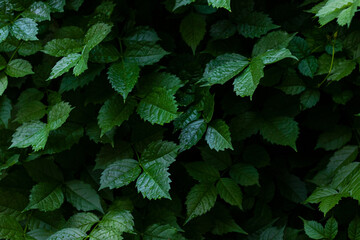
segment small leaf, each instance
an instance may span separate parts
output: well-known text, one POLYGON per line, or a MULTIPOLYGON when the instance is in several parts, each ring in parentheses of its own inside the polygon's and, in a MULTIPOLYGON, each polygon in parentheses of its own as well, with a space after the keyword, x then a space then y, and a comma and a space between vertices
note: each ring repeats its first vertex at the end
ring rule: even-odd
POLYGON ((304 109, 312 108, 313 107, 319 102, 320 98, 320 92, 316 89, 308 89, 302 93, 300 97, 300 102, 304 109))
POLYGON ((174 11, 180 7, 188 5, 193 2, 195 2, 195 0, 175 0, 175 4, 172 10, 173 11, 174 11))
POLYGON ((107 75, 108 73, 108 78, 112 86, 115 90, 116 91, 123 96, 124 100, 126 99, 128 95, 132 90, 137 82, 139 77, 140 69, 136 63, 133 63, 125 61, 120 61, 122 62, 115 63, 110 66, 107 75))
POLYGON ((153 43, 142 42, 140 43, 132 44, 126 49, 125 54, 125 58, 129 61, 137 64, 140 66, 151 65, 161 60, 165 55, 170 54, 158 45, 153 43))
POLYGON ((241 210, 242 208, 242 193, 240 188, 232 179, 228 178, 221 178, 216 185, 217 190, 221 198, 228 203, 234 206, 238 206, 241 210))
POLYGON ((119 188, 127 185, 133 181, 135 181, 140 174, 141 172, 141 167, 140 169, 139 164, 136 160, 130 159, 123 159, 115 162, 109 165, 102 173, 100 181, 101 186, 100 189, 102 189, 108 187, 111 189, 115 188, 119 188))
POLYGON ((175 143, 166 141, 156 141, 150 143, 143 152, 141 158, 141 163, 146 163, 150 162, 155 161, 158 163, 160 163, 165 167, 171 166, 169 165, 174 162, 177 155, 178 150, 178 146, 175 143))
POLYGON ((176 232, 177 234, 177 229, 174 227, 168 224, 164 225, 157 224, 153 224, 146 228, 146 229, 143 235, 145 237, 142 239, 147 240, 153 240, 172 239, 176 239, 175 236, 176 232))
POLYGON ((313 239, 323 239, 327 237, 325 233, 325 230, 323 226, 319 223, 315 221, 309 221, 302 219, 304 223, 304 228, 306 235, 313 239))
POLYGON ((39 209, 41 211, 52 211, 56 209, 61 208, 60 207, 64 201, 64 196, 62 191, 58 183, 54 183, 42 182, 33 187, 31 190, 30 198, 29 203, 25 210, 35 209, 39 209))
POLYGON ((328 131, 324 132, 319 136, 315 149, 322 148, 328 151, 331 150, 335 150, 340 148, 346 144, 350 140, 352 136, 352 132, 350 128, 343 126, 339 125, 334 127, 328 131))
POLYGON ((223 120, 216 120, 210 124, 207 130, 205 138, 210 148, 210 149, 214 149, 217 151, 222 151, 226 149, 230 149, 233 150, 232 144, 231 143, 231 139, 230 135, 229 128, 223 120))
POLYGON ((208 0, 208 4, 215 8, 224 8, 228 10, 229 11, 231 11, 230 2, 230 0, 208 0))
POLYGON ((187 215, 188 217, 185 223, 185 224, 195 217, 202 215, 209 211, 215 204, 217 196, 217 191, 215 187, 212 183, 200 183, 192 187, 186 198, 187 215))
POLYGON ((84 40, 89 50, 90 50, 103 41, 106 36, 110 33, 112 26, 108 25, 110 24, 102 23, 97 23, 93 25, 92 25, 87 32, 84 40))
POLYGON ((360 240, 360 220, 358 216, 356 216, 350 223, 348 229, 348 236, 350 240, 360 240))
POLYGON ((203 119, 199 119, 199 120, 193 122, 184 127, 179 136, 180 144, 183 150, 188 149, 189 149, 193 146, 194 146, 200 141, 204 134, 207 128, 207 124, 206 123, 203 119))
POLYGON ((259 185, 259 174, 255 167, 252 166, 247 164, 241 164, 239 163, 232 166, 229 173, 232 179, 233 179, 239 184, 243 186, 259 185))
POLYGON ((61 127, 66 121, 69 116, 69 115, 73 108, 69 103, 65 102, 61 101, 63 102, 60 102, 51 107, 49 112, 48 115, 48 123, 47 123, 50 130, 54 130, 61 127))
POLYGON ((6 68, 5 73, 9 76, 18 78, 19 77, 23 77, 30 74, 34 74, 34 72, 32 70, 32 65, 27 60, 21 59, 14 59, 9 62, 6 68))
POLYGON ((252 55, 254 57, 266 52, 267 51, 271 49, 279 49, 286 48, 294 36, 294 34, 288 34, 287 32, 281 31, 274 31, 267 34, 267 35, 263 37, 255 44, 253 48, 252 55))
POLYGON ((74 181, 67 182, 66 185, 66 197, 67 201, 71 203, 76 209, 80 211, 81 210, 86 211, 97 210, 103 213, 103 210, 100 202, 100 198, 97 192, 88 184, 78 180, 72 180, 74 181))
POLYGON ((5 41, 9 34, 9 28, 8 26, 4 26, 0 28, 0 42, 1 44, 4 40, 5 41))
POLYGON ((38 38, 36 36, 38 32, 37 24, 33 19, 27 18, 19 18, 13 23, 10 30, 12 35, 17 38, 17 39, 26 41, 33 40, 38 40, 38 38))
POLYGON ((77 64, 81 57, 81 54, 76 53, 72 53, 58 61, 54 67, 52 68, 51 73, 48 79, 49 80, 56 78, 62 75, 67 72, 73 67, 77 64))
POLYGON ((170 122, 177 117, 177 105, 173 95, 164 89, 162 88, 157 88, 144 98, 140 102, 138 106, 137 111, 141 118, 148 121, 152 124, 156 123, 162 125, 170 122))
POLYGON ((186 42, 186 44, 192 48, 193 54, 195 54, 196 49, 199 44, 204 37, 206 30, 206 23, 204 17, 198 14, 192 13, 191 13, 183 19, 180 24, 180 32, 184 41, 186 42))
POLYGON ((325 227, 325 234, 329 240, 330 238, 331 240, 335 238, 338 232, 338 224, 334 217, 332 217, 326 222, 325 227))
POLYGON ((0 97, 0 125, 4 125, 6 129, 8 126, 8 122, 11 117, 11 113, 12 109, 11 101, 5 96, 1 96, 3 97, 0 97))
POLYGON ((238 25, 238 32, 245 37, 250 38, 258 38, 270 31, 279 27, 278 25, 273 24, 272 19, 267 15, 261 12, 251 12, 241 19, 241 24, 238 25))
POLYGON ((80 212, 82 213, 77 213, 70 217, 65 226, 65 228, 75 228, 79 229, 84 232, 86 232, 90 230, 93 225, 99 221, 99 218, 94 214, 90 212, 80 212))
POLYGON ((301 60, 298 66, 299 71, 305 76, 307 76, 313 78, 318 68, 318 61, 314 56, 310 56, 306 58, 302 60, 301 60))

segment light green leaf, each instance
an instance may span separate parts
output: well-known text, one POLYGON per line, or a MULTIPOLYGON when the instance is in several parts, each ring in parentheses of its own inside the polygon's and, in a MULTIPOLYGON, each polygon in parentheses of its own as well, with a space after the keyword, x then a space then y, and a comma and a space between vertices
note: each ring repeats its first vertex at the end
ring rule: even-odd
POLYGON ((90 212, 80 212, 82 213, 77 213, 70 217, 65 226, 65 228, 75 228, 79 229, 84 232, 86 232, 90 230, 93 225, 99 221, 99 218, 94 214, 90 212))
POLYGON ((164 198, 171 199, 169 192, 170 188, 170 183, 171 181, 169 177, 171 175, 167 171, 168 169, 161 164, 155 161, 142 164, 143 172, 137 180, 136 185, 138 192, 141 192, 144 198, 148 198, 149 200, 153 199, 157 199, 164 198))
POLYGON ((234 206, 238 206, 241 210, 242 208, 242 200, 243 196, 240 188, 232 179, 228 178, 220 178, 220 179, 216 185, 217 190, 221 198, 228 203, 234 206))
POLYGON ((46 80, 50 80, 58 77, 69 71, 69 70, 77 64, 81 57, 81 54, 76 53, 72 53, 58 61, 54 67, 52 68, 51 73, 48 79, 46 80))
POLYGON ((11 239, 18 240, 23 239, 23 234, 24 236, 23 230, 21 226, 13 217, 4 215, 0 215, 0 237, 4 239, 11 239))
POLYGON ((192 13, 188 14, 185 18, 184 17, 180 24, 180 32, 182 37, 186 44, 192 48, 193 54, 195 54, 196 49, 199 44, 204 37, 206 30, 206 23, 204 17, 198 14, 192 13))
POLYGON ((66 0, 47 0, 47 3, 50 7, 52 12, 62 12, 64 11, 64 7, 66 3, 66 0))
POLYGON ((264 72, 263 70, 265 66, 260 58, 254 58, 250 63, 249 67, 246 68, 233 82, 235 94, 242 97, 249 96, 251 100, 253 95, 257 87, 260 82, 260 79, 264 76, 264 72))
POLYGON ((177 232, 177 229, 174 227, 168 224, 164 225, 157 224, 153 224, 149 226, 148 226, 145 231, 143 235, 143 240, 158 240, 173 239, 177 239, 175 236, 177 232))
POLYGON ((230 169, 229 173, 231 178, 235 180, 236 182, 237 183, 243 186, 259 185, 259 174, 256 168, 251 165, 247 164, 244 164, 238 163, 234 165, 230 169))
POLYGON ((110 66, 107 75, 108 73, 108 78, 112 86, 117 92, 123 96, 124 100, 126 99, 128 95, 132 90, 137 82, 139 77, 140 69, 136 63, 129 62, 125 61, 120 61, 122 62, 115 63, 110 66))
POLYGON ((297 60, 297 58, 293 56, 289 49, 283 48, 279 49, 273 49, 269 50, 262 54, 258 56, 258 57, 262 59, 263 63, 264 64, 266 65, 275 63, 286 58, 292 58, 296 60, 297 60))
POLYGON ((89 50, 90 50, 93 48, 105 39, 105 38, 111 31, 112 26, 108 24, 104 23, 95 23, 97 24, 92 25, 87 32, 84 40, 89 50))
POLYGON ((27 60, 21 59, 14 59, 9 62, 5 70, 5 73, 9 76, 18 78, 19 77, 23 77, 30 74, 34 74, 34 72, 32 70, 32 65, 27 60))
POLYGON ((57 57, 63 57, 73 53, 77 53, 82 51, 83 47, 83 45, 82 41, 78 39, 63 38, 61 39, 53 39, 45 44, 43 52, 49 55, 57 57))
POLYGON ((26 210, 34 209, 38 209, 41 211, 52 211, 59 208, 63 204, 64 200, 64 196, 60 186, 58 183, 41 182, 33 187, 31 190, 30 199, 29 198, 29 203, 25 209, 26 210))
POLYGON ((185 202, 187 209, 187 218, 185 224, 189 222, 192 219, 196 217, 204 214, 210 210, 215 204, 217 196, 217 191, 215 186, 211 183, 199 183, 192 187, 186 198, 186 202, 185 202))
POLYGON ((320 203, 319 206, 320 211, 322 211, 326 216, 326 213, 332 209, 340 200, 343 196, 344 195, 340 193, 336 190, 331 188, 321 187, 321 188, 314 189, 316 190, 306 199, 306 202, 313 203, 320 203))
POLYGON ((86 46, 85 46, 82 51, 79 60, 76 64, 73 70, 73 74, 77 77, 78 76, 88 69, 88 65, 87 64, 89 57, 90 49, 86 46))
POLYGON ((215 8, 224 8, 228 10, 229 11, 231 11, 230 0, 208 0, 208 4, 215 8))
POLYGON ((122 211, 116 210, 111 210, 104 216, 98 226, 101 228, 106 229, 110 229, 117 232, 133 232, 133 229, 134 223, 132 214, 127 210, 120 210, 122 211))
POLYGON ((214 59, 209 62, 206 66, 203 76, 202 80, 205 84, 204 85, 210 86, 216 84, 223 84, 238 74, 249 64, 248 60, 244 57, 238 54, 233 53, 231 54, 227 54, 221 55, 214 59))
POLYGON ((338 16, 337 23, 341 26, 347 25, 349 28, 352 19, 354 16, 357 10, 359 3, 359 1, 355 0, 353 4, 347 8, 343 10, 342 10, 338 16))
POLYGON ((175 100, 173 95, 163 88, 157 88, 148 95, 143 99, 140 102, 137 109, 137 112, 140 116, 143 119, 150 122, 152 124, 156 123, 162 125, 165 123, 169 123, 177 117, 177 104, 175 100))
POLYGON ((50 15, 51 11, 50 7, 46 3, 38 1, 39 2, 34 2, 23 12, 21 14, 23 17, 32 19, 35 21, 39 22, 52 19, 51 18, 50 15))
POLYGON ((319 223, 315 221, 309 221, 302 219, 304 223, 304 228, 306 235, 313 239, 322 239, 326 238, 325 230, 323 226, 319 223))
POLYGON ((16 121, 20 123, 29 122, 33 120, 40 120, 46 113, 46 106, 41 102, 37 100, 33 100, 35 101, 30 101, 20 105, 16 105, 20 107, 19 108, 14 121, 16 121))
POLYGON ((289 34, 283 31, 273 31, 268 34, 260 39, 254 46, 253 48, 252 55, 254 57, 266 52, 267 51, 271 49, 279 49, 286 48, 294 36, 294 34, 289 34))
POLYGON ((217 151, 222 151, 226 149, 230 149, 233 150, 229 128, 226 123, 222 120, 215 120, 215 121, 209 124, 206 134, 205 139, 211 149, 215 149, 217 151))
POLYGON ((49 129, 48 129, 46 124, 42 122, 38 121, 31 121, 33 122, 29 122, 25 123, 16 129, 16 132, 13 134, 11 142, 12 142, 10 148, 14 147, 21 148, 25 148, 31 146, 34 151, 36 151, 40 150, 44 148, 49 134, 49 129))
POLYGON ((69 103, 65 102, 62 101, 52 106, 48 114, 48 123, 47 123, 50 130, 54 130, 61 127, 66 121, 69 116, 69 115, 73 108, 69 103))
POLYGON ((214 167, 210 165, 205 162, 192 162, 185 165, 186 169, 190 176, 192 176, 192 177, 200 182, 206 182, 213 183, 217 181, 220 177, 220 174, 218 170, 214 167))
POLYGON ((360 240, 360 220, 358 216, 356 216, 350 223, 348 229, 348 236, 350 240, 360 240))
POLYGON ((0 42, 1 44, 4 40, 5 41, 9 34, 9 28, 8 26, 4 26, 0 28, 0 42))
POLYGON ((2 96, 2 95, 5 91, 7 88, 8 84, 8 80, 7 76, 3 73, 0 73, 0 96, 2 96))
POLYGON ((119 96, 113 96, 104 103, 99 112, 98 119, 98 123, 101 130, 101 136, 103 136, 106 132, 110 131, 113 127, 117 126, 121 126, 121 124, 125 121, 127 121, 133 112, 135 108, 136 102, 132 99, 128 99, 124 104, 124 100, 119 96))
POLYGON ((137 43, 132 44, 126 49, 125 54, 125 59, 137 64, 140 66, 151 65, 156 63, 162 59, 165 55, 169 54, 168 52, 163 49, 160 45, 152 43, 144 42, 139 42, 137 43))
POLYGON ((340 14, 341 10, 350 5, 350 4, 354 2, 351 0, 329 0, 322 6, 316 14, 317 17, 319 17, 319 23, 322 25, 324 25, 336 18, 340 14))
POLYGON ((298 137, 299 133, 299 129, 298 124, 296 121, 289 117, 277 117, 273 118, 265 119, 264 120, 261 125, 260 134, 267 140, 272 143, 285 146, 291 146, 296 152, 296 141, 298 137))
POLYGON ((71 203, 77 210, 88 211, 97 210, 101 212, 103 212, 103 210, 100 202, 100 198, 98 194, 91 186, 91 185, 78 180, 72 180, 74 181, 67 182, 66 185, 66 197, 67 201, 71 203))
POLYGON ((270 31, 280 27, 277 25, 273 24, 272 20, 268 15, 261 12, 252 12, 241 18, 241 22, 238 26, 238 32, 245 37, 250 38, 258 38, 270 31))
POLYGON ((261 233, 259 240, 283 240, 284 238, 284 228, 286 227, 280 228, 275 227, 272 227, 265 229, 266 230, 261 233))
POLYGON ((325 227, 325 235, 328 237, 326 238, 331 240, 335 238, 338 232, 338 224, 334 217, 332 217, 326 222, 325 227))
POLYGON ((166 141, 156 141, 150 143, 143 152, 141 156, 141 162, 142 164, 150 162, 155 161, 158 163, 160 163, 165 167, 171 166, 169 165, 174 162, 177 155, 178 150, 178 146, 175 143, 166 141))
POLYGON ((300 61, 298 67, 299 71, 305 76, 307 76, 313 78, 313 77, 316 72, 318 68, 318 63, 317 59, 313 56, 310 56, 300 61))
POLYGON ((27 18, 18 18, 11 26, 10 31, 13 36, 18 39, 21 40, 27 41, 32 40, 39 40, 36 36, 38 32, 37 24, 33 19, 27 18))
POLYGON ((11 117, 11 113, 12 109, 11 101, 5 96, 1 96, 3 97, 0 97, 0 125, 4 125, 6 129, 8 126, 8 122, 11 117))
POLYGON ((122 187, 127 185, 133 181, 135 181, 140 174, 141 172, 141 167, 140 169, 139 164, 136 160, 130 159, 123 159, 115 162, 109 165, 102 173, 100 181, 101 186, 100 189, 102 189, 108 187, 111 189, 118 188, 122 187))
POLYGON ((300 97, 300 102, 303 108, 306 109, 314 107, 319 101, 320 99, 320 94, 319 90, 315 89, 308 89, 302 93, 300 97))
POLYGON ((193 122, 184 127, 179 136, 180 143, 182 150, 190 149, 193 145, 194 146, 200 141, 204 134, 207 128, 207 123, 203 120, 205 119, 200 119, 198 120, 193 122))
POLYGON ((71 240, 81 240, 88 235, 84 232, 76 228, 65 228, 59 231, 58 231, 49 237, 47 240, 64 240, 62 239, 71 240))
POLYGON ((351 139, 352 135, 352 131, 348 127, 342 126, 339 125, 334 127, 328 131, 324 132, 323 133, 319 135, 315 149, 322 148, 328 151, 331 150, 335 150, 340 148, 346 144, 351 139))
POLYGON ((92 231, 91 231, 90 235, 89 240, 101 240, 106 239, 117 240, 121 240, 124 238, 120 235, 122 235, 122 232, 119 232, 112 229, 109 229, 97 228, 92 231))

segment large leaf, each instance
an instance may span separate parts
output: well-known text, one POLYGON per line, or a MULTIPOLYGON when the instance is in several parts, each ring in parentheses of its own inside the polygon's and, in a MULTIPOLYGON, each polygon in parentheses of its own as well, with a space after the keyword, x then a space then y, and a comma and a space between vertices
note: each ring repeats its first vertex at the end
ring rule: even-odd
POLYGON ((39 2, 34 2, 30 5, 28 9, 23 12, 22 13, 21 15, 26 18, 30 18, 38 22, 44 21, 46 20, 50 20, 50 14, 51 10, 48 4, 38 1, 39 2))
POLYGON ((19 77, 23 77, 30 74, 34 74, 34 73, 32 69, 32 65, 27 60, 21 59, 14 59, 9 62, 6 68, 5 73, 9 76, 18 78, 19 77))
POLYGON ((65 102, 62 101, 52 106, 49 111, 48 116, 48 121, 47 123, 50 130, 54 130, 62 126, 66 121, 69 116, 69 115, 73 108, 69 103, 65 102))
POLYGON ((54 39, 46 43, 46 44, 43 51, 47 54, 57 57, 64 57, 70 54, 75 53, 81 52, 83 47, 82 41, 81 41, 77 39, 63 38, 61 39, 54 39))
POLYGON ((86 232, 90 230, 93 225, 99 221, 99 218, 94 214, 90 212, 82 212, 74 215, 69 218, 65 226, 67 228, 75 228, 79 229, 84 232, 86 232))
POLYGON ((101 228, 108 230, 109 229, 118 232, 133 232, 133 229, 134 223, 132 214, 127 210, 120 210, 122 211, 116 210, 111 210, 104 216, 98 226, 101 228))
POLYGON ((170 54, 158 45, 153 43, 141 42, 138 43, 135 43, 130 45, 127 49, 125 53, 125 58, 131 62, 137 63, 139 66, 150 65, 156 63, 162 59, 165 55, 170 54))
POLYGON ((56 78, 62 75, 67 72, 73 67, 77 64, 81 57, 81 54, 75 53, 71 53, 73 54, 70 54, 58 61, 54 67, 52 69, 50 75, 48 79, 49 80, 56 78))
POLYGON ((252 165, 238 163, 232 166, 229 173, 232 179, 233 179, 239 184, 243 186, 248 186, 252 185, 259 184, 259 174, 255 167, 251 166, 252 165))
POLYGON ((20 40, 28 41, 31 40, 38 40, 38 38, 36 36, 38 32, 37 24, 33 19, 29 18, 19 18, 13 23, 10 30, 13 36, 20 40))
POLYGON ((11 239, 18 240, 23 239, 23 234, 24 236, 23 230, 21 226, 13 217, 1 215, 0 218, 0 237, 4 239, 11 239))
POLYGON ((325 230, 323 226, 319 223, 315 221, 308 221, 303 219, 304 224, 304 228, 306 235, 313 239, 322 239, 326 238, 325 230))
POLYGON ((42 211, 52 211, 59 208, 62 204, 64 200, 64 196, 61 188, 59 184, 57 183, 53 183, 43 182, 34 186, 31 191, 29 203, 27 207, 26 206, 26 210, 34 209, 38 209, 42 211))
POLYGON ((243 196, 240 188, 235 182, 235 181, 229 178, 221 178, 218 182, 216 186, 218 192, 221 198, 227 202, 232 205, 237 206, 241 209, 242 209, 242 200, 243 196))
POLYGON ((229 128, 223 120, 217 120, 213 122, 209 124, 209 126, 206 133, 205 139, 211 149, 215 149, 217 151, 221 151, 227 149, 233 149, 231 141, 230 133, 229 128))
POLYGON ((96 23, 89 28, 85 36, 85 40, 84 40, 89 50, 90 49, 91 49, 97 45, 104 40, 105 37, 109 34, 111 30, 111 26, 109 24, 103 23, 96 23))
POLYGON ((184 127, 179 136, 180 144, 183 150, 188 149, 195 145, 200 141, 204 134, 207 128, 207 124, 206 123, 203 119, 199 119, 199 120, 193 122, 184 127))
POLYGON ((359 240, 360 238, 360 221, 359 217, 355 217, 350 223, 348 229, 348 236, 350 240, 359 240))
POLYGON ((60 240, 64 239, 71 240, 81 240, 85 237, 87 236, 86 233, 76 228, 65 228, 55 233, 48 238, 48 240, 60 240))
POLYGON ((141 163, 146 163, 150 162, 155 161, 162 164, 166 167, 170 166, 170 164, 174 162, 177 155, 178 147, 175 143, 166 141, 156 141, 150 143, 143 152, 141 158, 141 163))
POLYGON ((204 17, 198 14, 191 13, 183 19, 180 25, 180 32, 186 44, 192 48, 193 54, 195 54, 196 49, 199 44, 204 37, 206 30, 206 23, 204 17))
POLYGON ((245 37, 252 38, 258 38, 265 34, 271 30, 278 28, 279 26, 276 25, 272 23, 272 19, 267 15, 261 12, 253 12, 246 15, 243 19, 242 17, 241 22, 238 26, 238 32, 245 37))

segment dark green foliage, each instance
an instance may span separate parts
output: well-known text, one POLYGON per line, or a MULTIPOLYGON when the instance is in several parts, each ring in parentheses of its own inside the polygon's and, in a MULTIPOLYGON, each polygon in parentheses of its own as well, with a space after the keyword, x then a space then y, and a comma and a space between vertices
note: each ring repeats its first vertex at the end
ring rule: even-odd
POLYGON ((360 59, 360 26, 357 13, 360 0, 301 0, 283 1, 244 0, 111 0, 95 1, 73 0, 0 0, 0 239, 19 240, 117 240, 126 239, 141 240, 229 239, 264 240, 342 239, 360 240, 359 202, 360 198, 360 165, 358 158, 360 140, 360 79, 358 75, 360 59))

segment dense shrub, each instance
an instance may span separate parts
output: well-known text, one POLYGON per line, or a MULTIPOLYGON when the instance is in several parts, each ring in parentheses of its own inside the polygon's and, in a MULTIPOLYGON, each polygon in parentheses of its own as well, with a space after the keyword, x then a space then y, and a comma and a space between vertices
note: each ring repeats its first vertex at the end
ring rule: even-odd
POLYGON ((0 238, 15 240, 142 239, 146 240, 219 239, 277 240, 282 239, 360 239, 360 219, 358 215, 360 195, 360 164, 358 160, 360 96, 358 65, 360 57, 360 21, 354 17, 360 0, 301 0, 283 1, 248 0, 115 0, 111 1, 57 0, 38 1, 22 0, 0 0, 0 238))

